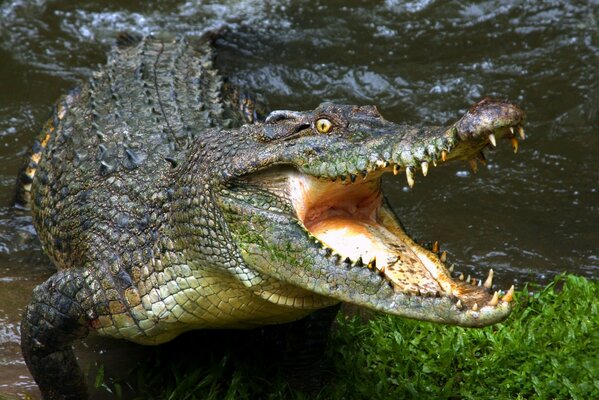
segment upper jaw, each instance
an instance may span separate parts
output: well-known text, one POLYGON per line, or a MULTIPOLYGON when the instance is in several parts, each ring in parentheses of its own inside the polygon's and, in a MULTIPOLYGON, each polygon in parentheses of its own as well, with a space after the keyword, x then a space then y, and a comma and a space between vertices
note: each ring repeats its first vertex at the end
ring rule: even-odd
POLYGON ((444 162, 457 159, 469 161, 472 168, 476 168, 477 162, 485 163, 485 158, 481 151, 487 147, 494 148, 501 139, 508 139, 516 152, 518 148, 518 139, 524 139, 524 112, 517 106, 507 102, 485 99, 470 108, 464 116, 449 127, 427 127, 419 128, 402 126, 382 120, 380 125, 370 131, 362 125, 358 131, 345 133, 338 139, 343 143, 351 143, 337 147, 332 143, 329 150, 311 157, 310 162, 296 165, 300 172, 323 179, 345 181, 349 183, 361 179, 365 179, 372 174, 379 174, 385 172, 404 173, 411 188, 414 184, 418 173, 427 174, 430 168, 444 162))

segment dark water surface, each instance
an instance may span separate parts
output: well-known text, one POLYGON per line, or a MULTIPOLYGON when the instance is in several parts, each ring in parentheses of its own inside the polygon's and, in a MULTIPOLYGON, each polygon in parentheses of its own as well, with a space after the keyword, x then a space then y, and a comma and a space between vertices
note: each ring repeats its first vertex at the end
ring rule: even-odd
POLYGON ((486 95, 510 99, 527 110, 527 138, 516 157, 506 142, 488 156, 490 165, 473 175, 465 163, 430 170, 428 178, 417 177, 416 187, 409 191, 403 177, 387 180, 386 191, 409 231, 418 239, 438 240, 453 262, 466 272, 483 277, 489 267, 497 270, 500 283, 535 281, 544 282, 564 270, 595 279, 599 272, 599 121, 597 1, 409 1, 253 1, 89 1, 83 5, 68 1, 17 0, 0 4, 0 394, 38 395, 18 350, 18 320, 34 286, 52 274, 52 267, 41 251, 28 215, 9 207, 14 188, 14 176, 33 136, 45 120, 54 100, 101 64, 116 33, 122 30, 150 33, 164 30, 196 36, 227 23, 230 32, 219 42, 219 60, 235 83, 260 95, 270 108, 311 109, 324 100, 360 104, 376 104, 388 120, 441 125, 455 120, 473 103, 486 95))

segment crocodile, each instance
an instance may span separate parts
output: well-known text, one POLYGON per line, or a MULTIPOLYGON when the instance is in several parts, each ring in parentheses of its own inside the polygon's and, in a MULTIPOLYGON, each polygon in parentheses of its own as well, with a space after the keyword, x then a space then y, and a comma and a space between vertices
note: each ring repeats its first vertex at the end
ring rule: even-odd
POLYGON ((254 102, 222 78, 215 65, 212 43, 178 37, 121 35, 109 54, 108 62, 80 86, 59 98, 19 177, 19 200, 32 210, 33 221, 43 248, 58 271, 35 289, 21 323, 21 346, 27 364, 45 399, 86 399, 87 388, 72 349, 73 343, 92 333, 149 345, 163 343, 188 330, 220 328, 242 329, 291 322, 343 302, 407 318, 476 328, 504 320, 510 312, 514 288, 493 291, 492 270, 486 280, 453 276, 436 246, 421 246, 408 235, 382 193, 382 176, 404 174, 410 187, 431 168, 455 160, 474 160, 483 158, 483 150, 506 138, 516 145, 523 134, 524 112, 512 103, 486 98, 471 107, 458 121, 448 126, 412 126, 386 121, 375 107, 324 103, 309 111, 274 110, 261 119, 254 102))

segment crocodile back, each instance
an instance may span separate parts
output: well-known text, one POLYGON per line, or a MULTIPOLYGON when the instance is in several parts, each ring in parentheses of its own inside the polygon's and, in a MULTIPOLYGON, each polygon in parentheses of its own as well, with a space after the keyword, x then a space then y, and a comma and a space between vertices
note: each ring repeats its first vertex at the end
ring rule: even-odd
POLYGON ((46 251, 60 269, 83 265, 89 258, 104 259, 97 249, 105 249, 114 258, 114 253, 156 242, 168 189, 176 175, 177 165, 186 158, 193 141, 201 141, 204 131, 239 125, 244 122, 243 115, 224 86, 222 79, 213 65, 214 52, 208 43, 193 44, 182 38, 145 38, 128 36, 112 49, 105 67, 91 76, 88 82, 60 99, 34 147, 25 175, 31 179, 31 200, 35 226, 46 251))

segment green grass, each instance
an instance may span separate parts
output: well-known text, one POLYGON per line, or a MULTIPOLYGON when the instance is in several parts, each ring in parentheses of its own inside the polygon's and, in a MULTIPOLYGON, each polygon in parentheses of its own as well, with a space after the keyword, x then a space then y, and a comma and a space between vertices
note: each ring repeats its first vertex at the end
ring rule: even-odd
MULTIPOLYGON (((531 286, 516 294, 514 313, 503 323, 481 329, 469 329, 426 323, 377 314, 367 320, 340 314, 329 344, 326 359, 328 381, 318 399, 393 399, 416 398, 457 399, 570 399, 599 399, 599 283, 575 276, 559 276, 547 288, 531 286)), ((156 354, 145 366, 134 371, 130 383, 141 399, 301 399, 306 397, 287 388, 278 371, 277 354, 264 355, 269 346, 254 347, 251 341, 243 344, 243 336, 237 336, 232 347, 228 338, 222 338, 224 349, 205 352, 206 342, 187 340, 180 352, 158 348, 156 354)), ((115 389, 115 382, 106 385, 115 389)))

